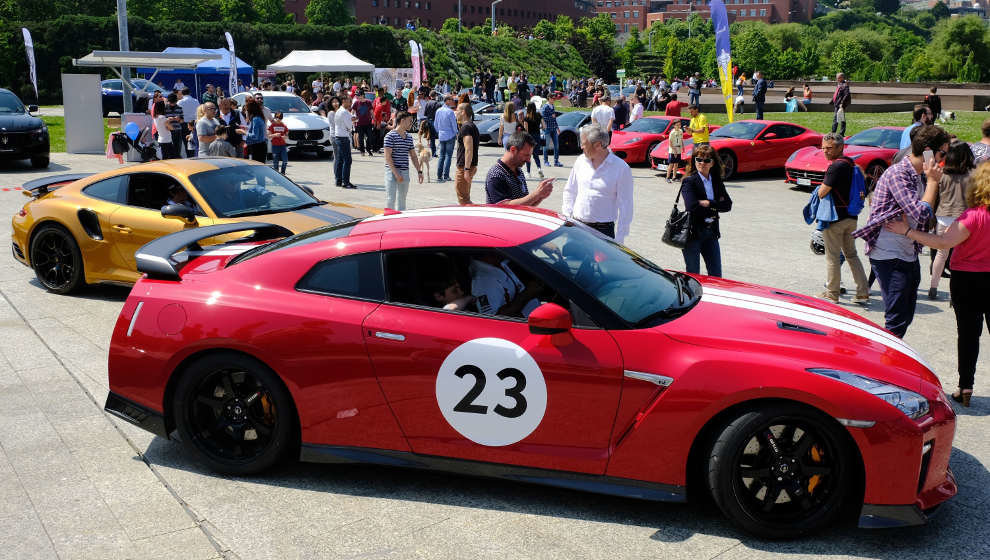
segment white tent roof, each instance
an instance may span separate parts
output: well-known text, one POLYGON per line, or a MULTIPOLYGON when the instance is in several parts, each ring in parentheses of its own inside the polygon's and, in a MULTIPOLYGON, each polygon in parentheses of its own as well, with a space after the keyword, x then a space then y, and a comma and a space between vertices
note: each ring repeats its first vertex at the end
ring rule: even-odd
POLYGON ((209 53, 197 54, 176 54, 157 52, 127 51, 94 51, 82 58, 72 60, 75 66, 117 67, 124 66, 144 66, 162 69, 183 68, 194 68, 205 61, 220 59, 222 55, 209 53))
POLYGON ((294 50, 284 58, 268 66, 267 69, 279 72, 374 72, 374 65, 361 60, 352 55, 347 50, 314 50, 310 51, 294 50))

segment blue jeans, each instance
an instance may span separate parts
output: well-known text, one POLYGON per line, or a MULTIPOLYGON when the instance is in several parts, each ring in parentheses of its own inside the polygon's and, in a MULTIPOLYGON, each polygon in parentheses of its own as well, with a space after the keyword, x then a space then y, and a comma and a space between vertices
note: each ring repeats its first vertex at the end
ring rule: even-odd
POLYGON ((554 161, 555 165, 559 163, 559 130, 555 128, 552 130, 546 129, 545 134, 546 144, 543 151, 544 163, 548 164, 549 147, 551 140, 554 147, 554 161))
POLYGON ((902 339, 913 319, 917 301, 917 291, 921 281, 920 264, 918 260, 910 262, 898 259, 878 260, 870 258, 870 262, 879 282, 885 309, 885 328, 902 339))
POLYGON ((537 137, 536 144, 533 150, 531 160, 527 160, 526 165, 526 172, 530 174, 531 168, 531 161, 535 163, 538 169, 542 169, 541 167, 539 158, 543 149, 539 142, 539 140, 537 137))
POLYGON ((352 159, 351 146, 351 137, 335 137, 334 140, 335 157, 334 162, 334 168, 335 182, 338 186, 350 184, 350 175, 352 159))
POLYGON ((764 117, 764 101, 755 101, 756 109, 756 119, 761 121, 764 117))
POLYGON ((700 89, 695 90, 693 89, 689 89, 689 105, 696 105, 700 104, 700 97, 701 93, 700 89))
POLYGON ((406 209, 406 198, 409 186, 409 170, 398 169, 398 173, 404 178, 402 182, 397 181, 391 170, 386 168, 385 173, 385 180, 386 200, 385 207, 388 208, 401 211, 406 209))
POLYGON ((689 273, 700 274, 700 260, 703 256, 708 276, 722 277, 722 270, 719 241, 713 229, 707 227, 695 232, 682 251, 685 262, 685 271, 689 273))
POLYGON ((437 167, 437 180, 450 180, 449 174, 451 165, 452 157, 456 140, 456 137, 446 140, 439 141, 439 157, 437 167))
POLYGON ((287 166, 288 146, 286 145, 275 145, 273 144, 271 148, 272 160, 273 164, 272 165, 273 169, 283 174, 284 174, 287 166), (279 169, 279 161, 281 161, 281 169, 279 169))

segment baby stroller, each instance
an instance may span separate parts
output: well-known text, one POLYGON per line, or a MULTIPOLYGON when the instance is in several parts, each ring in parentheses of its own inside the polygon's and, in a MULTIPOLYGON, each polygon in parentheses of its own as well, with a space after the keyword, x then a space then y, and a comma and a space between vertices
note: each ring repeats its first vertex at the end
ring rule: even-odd
POLYGON ((145 162, 154 161, 160 159, 158 150, 157 143, 151 131, 150 127, 143 128, 138 136, 137 140, 132 140, 125 132, 116 132, 112 134, 112 147, 113 153, 120 155, 127 154, 130 149, 134 149, 138 154, 140 158, 140 162, 145 162))

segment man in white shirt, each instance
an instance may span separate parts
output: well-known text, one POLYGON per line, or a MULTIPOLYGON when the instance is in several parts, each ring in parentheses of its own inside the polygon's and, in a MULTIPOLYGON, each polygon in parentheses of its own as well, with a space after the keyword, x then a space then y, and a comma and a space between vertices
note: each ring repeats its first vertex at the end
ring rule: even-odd
POLYGON ((314 80, 313 79, 312 84, 313 95, 319 95, 323 88, 323 84, 322 79, 318 78, 314 80))
POLYGON ((496 315, 516 317, 526 317, 541 304, 535 297, 542 291, 542 285, 535 280, 525 286, 508 266, 508 261, 500 260, 497 254, 490 253, 479 259, 473 259, 468 266, 471 277, 471 295, 475 297, 475 303, 481 315, 496 315))
MULTIPOLYGON (((614 109, 610 106, 608 97, 603 98, 599 98, 594 101, 594 107, 591 114, 592 122, 596 124, 604 130, 609 136, 615 117, 614 109)), ((608 139, 605 144, 608 145, 608 139)))
POLYGON ((583 127, 580 131, 582 155, 577 158, 563 192, 562 214, 582 222, 621 243, 628 234, 633 214, 633 180, 631 170, 627 164, 608 150, 608 136, 605 130, 594 124, 583 127))
POLYGON ((177 92, 178 99, 177 104, 182 110, 183 114, 183 120, 186 124, 186 129, 183 134, 186 149, 189 157, 194 157, 198 152, 198 142, 196 138, 196 133, 195 126, 197 119, 197 111, 199 104, 198 100, 191 96, 190 91, 188 87, 184 87, 177 92))
POLYGON ((351 148, 355 117, 351 113, 352 99, 346 95, 341 98, 341 105, 333 115, 334 125, 334 171, 336 186, 344 188, 357 188, 350 182, 350 176, 352 157, 351 148))

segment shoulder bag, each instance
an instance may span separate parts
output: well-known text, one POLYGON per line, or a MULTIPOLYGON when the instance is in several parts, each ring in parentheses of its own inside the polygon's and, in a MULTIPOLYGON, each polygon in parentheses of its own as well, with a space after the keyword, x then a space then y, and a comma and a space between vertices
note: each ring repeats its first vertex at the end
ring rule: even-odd
POLYGON ((676 248, 683 249, 686 245, 690 238, 691 232, 691 215, 689 211, 679 211, 678 204, 681 193, 680 188, 670 215, 666 223, 662 237, 662 241, 666 244, 676 248))

